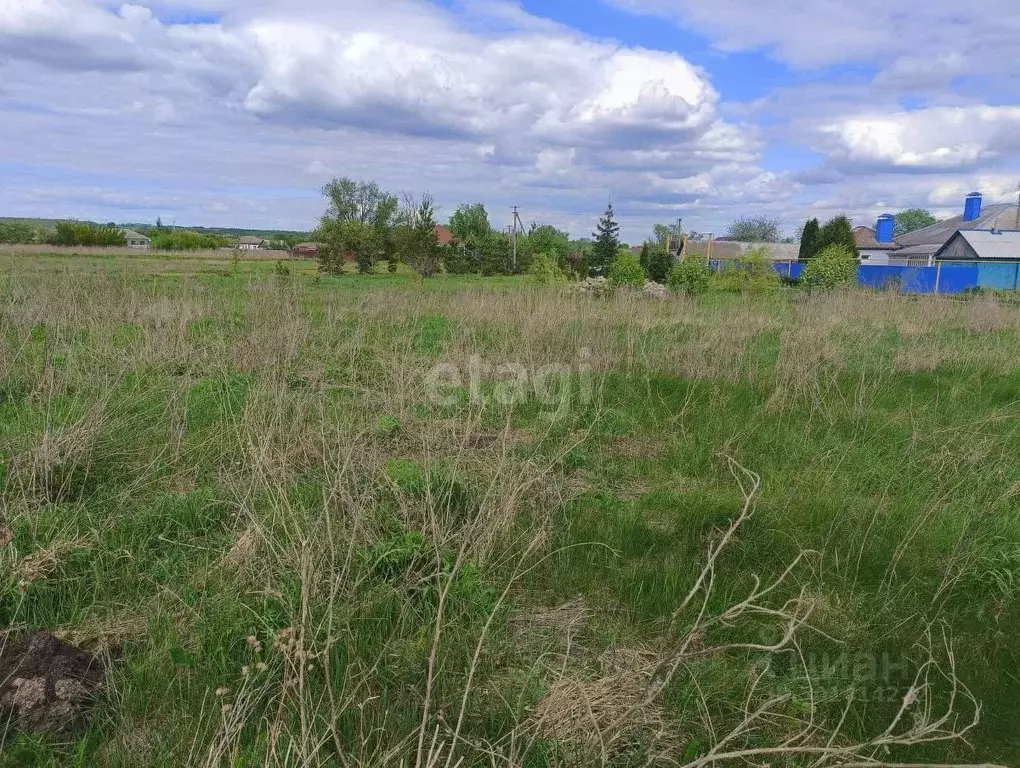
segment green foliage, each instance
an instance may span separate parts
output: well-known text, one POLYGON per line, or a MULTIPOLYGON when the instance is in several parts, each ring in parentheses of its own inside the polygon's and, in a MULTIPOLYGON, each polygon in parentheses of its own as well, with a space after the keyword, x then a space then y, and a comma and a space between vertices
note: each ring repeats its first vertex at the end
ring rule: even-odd
POLYGON ((665 285, 673 265, 673 259, 671 253, 663 246, 656 243, 650 243, 646 242, 642 249, 642 264, 650 280, 665 285))
POLYGON ((895 215, 894 219, 895 223, 894 236, 898 237, 934 224, 938 221, 928 210, 920 208, 911 208, 903 211, 895 215))
POLYGON ((587 266, 587 270, 590 276, 607 276, 607 270, 616 258, 620 246, 619 237, 620 228, 615 217, 615 212, 610 202, 598 223, 597 230, 593 235, 594 242, 587 266))
POLYGON ((15 244, 26 244, 34 242, 35 238, 35 230, 32 226, 25 222, 17 221, 0 221, 0 243, 15 244))
POLYGON ((529 269, 528 274, 537 282, 545 285, 565 282, 567 277, 560 267, 556 255, 551 252, 541 252, 533 260, 529 269))
POLYGON ((151 242, 152 248, 160 250, 185 251, 204 250, 213 250, 229 246, 230 242, 227 238, 218 235, 204 234, 188 230, 171 230, 161 229, 151 234, 151 242))
POLYGON ((481 273, 486 276, 501 275, 510 275, 513 269, 512 258, 512 249, 508 235, 501 232, 492 232, 482 245, 479 254, 479 266, 481 273))
POLYGON ((403 261, 423 277, 429 277, 438 273, 442 267, 442 251, 436 234, 435 209, 433 198, 426 192, 419 198, 407 196, 398 215, 398 225, 395 232, 395 243, 403 261))
POLYGON ((493 231, 485 206, 481 203, 460 205, 450 218, 448 227, 461 244, 469 247, 476 248, 486 241, 493 231))
POLYGON ((607 276, 608 280, 615 285, 622 286, 643 287, 647 279, 645 272, 640 263, 638 256, 629 250, 621 250, 611 265, 607 276))
POLYGON ((682 293, 693 296, 703 294, 709 289, 712 278, 712 272, 707 263, 696 257, 687 257, 673 267, 669 274, 667 284, 668 288, 675 293, 682 293))
POLYGON ((540 254, 550 254, 554 257, 556 265, 562 272, 569 269, 569 258, 571 251, 570 235, 550 225, 534 225, 527 235, 526 240, 528 251, 536 257, 540 254))
POLYGON ((99 247, 110 247, 125 246, 127 241, 123 231, 114 226, 97 224, 92 222, 62 221, 56 224, 55 228, 48 241, 53 245, 66 246, 99 247))
POLYGON ((391 259, 395 251, 393 227, 398 208, 398 198, 385 192, 374 182, 356 181, 346 177, 333 180, 321 190, 328 203, 327 210, 320 221, 316 239, 325 247, 320 248, 320 270, 335 274, 342 273, 345 256, 353 253, 357 263, 358 271, 364 274, 371 272, 379 259, 391 259))
POLYGON ((781 280, 773 265, 769 250, 765 245, 747 252, 740 261, 727 266, 715 275, 715 284, 720 290, 747 293, 767 293, 781 288, 781 280))
POLYGON ((278 277, 285 278, 290 277, 291 273, 289 266, 279 260, 277 260, 274 267, 274 274, 278 277))
POLYGON ((820 224, 817 218, 811 218, 804 226, 801 237, 798 259, 803 260, 811 259, 817 255, 820 249, 820 224))
POLYGON ((731 223, 727 231, 727 236, 734 240, 753 243, 770 243, 779 242, 782 238, 781 226, 779 220, 763 216, 752 216, 750 217, 743 217, 731 223))
POLYGON ((459 275, 480 273, 481 268, 481 247, 470 247, 462 243, 455 243, 446 249, 443 257, 446 273, 459 275))
POLYGON ((843 287, 849 287, 857 283, 858 261, 856 250, 852 251, 841 245, 830 245, 811 260, 804 272, 802 280, 806 284, 812 287, 829 289, 843 287))
POLYGON ((842 215, 833 218, 822 227, 818 240, 817 254, 831 246, 840 246, 853 253, 857 253, 856 242, 853 233, 852 225, 846 216, 842 215))
POLYGON ((379 433, 385 435, 392 435, 401 431, 402 427, 401 422, 395 417, 391 415, 385 415, 380 418, 377 427, 379 433))

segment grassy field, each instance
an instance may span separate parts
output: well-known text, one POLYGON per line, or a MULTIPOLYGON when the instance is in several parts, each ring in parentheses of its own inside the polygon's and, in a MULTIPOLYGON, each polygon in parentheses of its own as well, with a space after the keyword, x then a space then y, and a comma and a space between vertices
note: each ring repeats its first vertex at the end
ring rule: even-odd
POLYGON ((422 282, 409 275, 318 277, 313 262, 290 262, 290 276, 275 275, 272 262, 0 254, 0 628, 49 630, 102 654, 111 668, 110 688, 89 730, 72 741, 8 732, 1 744, 0 765, 552 766, 557 765, 801 766, 1020 763, 1020 306, 1001 299, 783 293, 660 301, 629 295, 593 300, 513 279, 445 278, 422 282))

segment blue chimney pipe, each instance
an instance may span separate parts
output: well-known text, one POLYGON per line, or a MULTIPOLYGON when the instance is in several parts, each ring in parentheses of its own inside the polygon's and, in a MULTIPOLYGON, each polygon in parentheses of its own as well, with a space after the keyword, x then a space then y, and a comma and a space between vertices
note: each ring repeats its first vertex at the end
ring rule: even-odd
POLYGON ((894 215, 889 214, 884 214, 878 217, 876 228, 876 240, 880 243, 892 243, 894 239, 895 223, 894 215))
POLYGON ((968 222, 973 221, 980 217, 982 208, 982 197, 981 193, 973 192, 966 197, 963 221, 968 222))

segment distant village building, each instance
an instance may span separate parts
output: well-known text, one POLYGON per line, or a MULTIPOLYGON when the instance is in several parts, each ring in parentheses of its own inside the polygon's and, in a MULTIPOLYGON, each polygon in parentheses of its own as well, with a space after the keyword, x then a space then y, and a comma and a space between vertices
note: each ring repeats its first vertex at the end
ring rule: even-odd
POLYGON ((292 249, 291 253, 293 257, 298 258, 314 259, 318 258, 320 246, 318 243, 310 242, 296 244, 292 249))
POLYGON ((127 247, 141 249, 151 249, 151 239, 135 231, 127 229, 123 229, 122 231, 125 237, 127 247))
POLYGON ((237 246, 238 250, 266 250, 268 247, 268 242, 263 238, 248 236, 239 238, 237 246))
MULTIPOLYGON (((894 238, 895 220, 891 214, 884 214, 878 218, 876 229, 858 228, 855 232, 863 263, 900 266, 930 266, 935 263, 937 254, 959 233, 971 232, 1002 233, 1017 230, 1017 206, 1011 203, 982 206, 982 194, 975 192, 966 196, 963 214, 894 238), (857 235, 863 229, 874 234, 874 243, 869 242, 864 233, 857 235)), ((964 238, 965 243, 1002 243, 1006 240, 978 238, 964 238)))
POLYGON ((450 245, 454 242, 455 237, 449 229, 441 225, 436 225, 435 230, 439 246, 446 246, 450 245))
POLYGON ((986 230, 962 230, 955 233, 950 239, 934 256, 936 261, 997 261, 1020 262, 1020 231, 986 230))

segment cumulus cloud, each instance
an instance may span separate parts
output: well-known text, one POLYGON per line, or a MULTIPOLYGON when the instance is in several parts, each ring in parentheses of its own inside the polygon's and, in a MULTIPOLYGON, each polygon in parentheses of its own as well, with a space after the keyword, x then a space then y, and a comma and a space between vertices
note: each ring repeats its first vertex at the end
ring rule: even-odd
POLYGON ((624 234, 636 240, 653 221, 682 214, 695 229, 720 229, 739 214, 768 213, 793 223, 817 207, 870 217, 883 206, 942 205, 961 188, 996 187, 1020 141, 1011 52, 1020 29, 1017 12, 1000 0, 907 4, 905 0, 836 2, 722 0, 710 6, 690 0, 612 0, 624 8, 666 16, 702 32, 723 50, 763 50, 794 67, 810 69, 864 61, 869 67, 855 78, 826 77, 780 88, 756 104, 725 103, 710 73, 678 53, 595 39, 527 12, 510 0, 466 0, 453 4, 414 0, 68 0, 0 0, 0 143, 20 147, 17 167, 6 167, 0 205, 9 213, 104 216, 102 210, 146 217, 163 205, 187 222, 309 227, 322 208, 316 188, 333 173, 373 178, 394 191, 431 189, 448 211, 457 203, 482 198, 495 212, 521 203, 532 215, 584 235, 610 193, 624 213, 624 234), (821 157, 817 167, 788 172, 765 159, 776 144, 797 146, 821 157), (974 88, 973 71, 1000 94, 993 107, 974 88))
POLYGON ((592 40, 505 3, 480 3, 466 17, 417 0, 393 0, 387 4, 350 0, 338 7, 315 0, 189 3, 190 10, 216 10, 201 23, 177 23, 187 6, 171 2, 114 7, 92 0, 0 0, 0 51, 27 80, 17 81, 27 100, 46 100, 50 116, 33 115, 35 146, 25 154, 82 169, 119 152, 124 159, 156 145, 155 132, 164 131, 162 150, 132 168, 165 177, 185 167, 203 179, 246 146, 248 166, 289 185, 362 166, 368 176, 404 177, 404 186, 433 186, 524 194, 573 207, 609 194, 676 195, 676 203, 712 194, 717 182, 758 178, 761 143, 753 129, 722 120, 719 96, 706 74, 680 55, 592 40), (101 97, 103 117, 81 141, 93 146, 87 155, 54 146, 58 120, 92 113, 88 103, 101 97), (135 135, 127 144, 108 149, 117 134, 135 135), (230 143, 223 133, 244 133, 246 141, 230 143), (79 83, 95 72, 84 98, 79 83), (63 76, 43 75, 42 69, 65 71, 63 76), (392 143, 385 154, 366 154, 392 143), (278 167, 296 161, 294 171, 278 167))
POLYGON ((974 54, 991 49, 1006 50, 1013 45, 1020 27, 1020 10, 1007 0, 978 0, 964 4, 955 0, 929 0, 921 4, 910 0, 813 0, 771 0, 766 7, 753 0, 722 0, 711 4, 693 0, 612 0, 616 5, 634 11, 662 16, 701 29, 725 50, 762 49, 795 66, 804 68, 858 61, 881 62, 907 55, 937 58, 950 50, 963 50, 974 54))
POLYGON ((927 169, 931 170, 972 168, 997 159, 1003 151, 1020 146, 1020 107, 973 106, 969 107, 940 107, 883 115, 864 115, 825 125, 821 129, 833 139, 833 157, 838 160, 867 166, 884 165, 907 169, 927 169))

